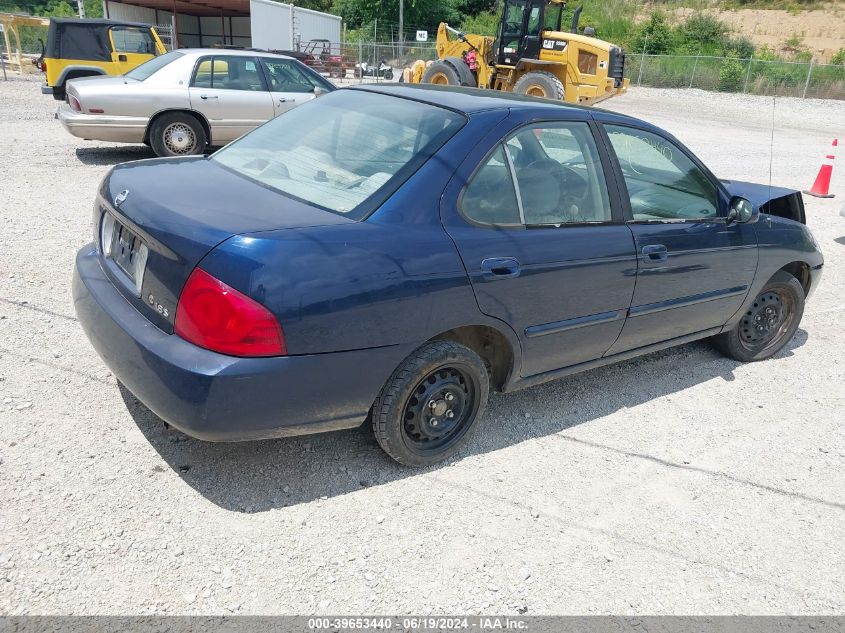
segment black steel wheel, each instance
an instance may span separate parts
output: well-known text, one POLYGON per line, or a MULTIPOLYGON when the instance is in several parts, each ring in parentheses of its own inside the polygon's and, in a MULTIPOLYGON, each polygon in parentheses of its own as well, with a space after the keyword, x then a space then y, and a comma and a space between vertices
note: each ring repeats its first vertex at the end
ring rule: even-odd
POLYGON ((460 449, 474 430, 486 404, 489 391, 489 377, 484 362, 469 348, 451 341, 434 341, 424 345, 405 360, 386 383, 374 404, 372 419, 376 439, 387 453, 402 464, 417 466, 430 465, 448 458, 460 449))
POLYGON ((743 362, 762 360, 769 358, 782 349, 794 335, 800 323, 804 307, 804 291, 799 281, 793 276, 780 270, 766 285, 748 306, 734 329, 715 337, 714 342, 719 349, 727 355, 743 362))

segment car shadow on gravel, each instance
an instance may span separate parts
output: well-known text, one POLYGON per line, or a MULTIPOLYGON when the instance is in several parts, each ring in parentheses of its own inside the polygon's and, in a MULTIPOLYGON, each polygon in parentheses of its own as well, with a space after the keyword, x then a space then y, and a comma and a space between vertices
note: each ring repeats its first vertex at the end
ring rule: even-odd
MULTIPOLYGON (((191 487, 218 506, 237 512, 259 512, 340 495, 435 470, 444 465, 423 469, 406 469, 391 461, 379 448, 368 425, 352 430, 284 439, 235 443, 212 443, 193 439, 168 426, 121 385, 121 396, 138 427, 166 463, 191 487)), ((535 438, 549 436, 663 396, 679 392, 708 381, 734 381, 733 372, 741 363, 722 357, 705 342, 698 342, 585 372, 514 393, 492 395, 481 427, 468 446, 450 463, 470 456, 488 453, 535 438)), ((785 358, 807 341, 807 332, 799 329, 794 338, 775 358, 785 358)), ((726 473, 695 469, 724 479, 726 473)), ((791 495, 753 482, 743 483, 791 495)), ((636 455, 654 461, 660 457, 636 455)))
POLYGON ((114 165, 120 163, 157 157, 150 148, 144 145, 137 146, 103 147, 76 148, 75 153, 79 161, 87 165, 97 166, 104 165, 114 165))

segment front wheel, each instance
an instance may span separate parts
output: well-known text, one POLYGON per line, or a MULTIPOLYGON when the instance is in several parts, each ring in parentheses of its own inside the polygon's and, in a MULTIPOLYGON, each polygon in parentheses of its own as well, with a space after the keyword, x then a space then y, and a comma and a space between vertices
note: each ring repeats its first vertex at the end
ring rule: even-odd
POLYGON ((747 308, 740 321, 734 329, 713 338, 714 345, 725 355, 742 362, 750 362, 764 360, 772 357, 790 341, 796 332, 803 314, 805 299, 803 287, 795 277, 783 271, 778 271, 747 308))
POLYGON ((163 157, 182 156, 200 154, 206 149, 207 139, 204 128, 196 118, 190 115, 176 112, 177 113, 166 113, 155 119, 150 129, 149 140, 151 146, 157 156, 163 157))
POLYGON ((540 98, 558 100, 564 100, 565 96, 564 86, 560 79, 552 73, 545 71, 532 71, 526 73, 515 82, 513 89, 513 93, 540 98))
POLYGON ((374 433, 379 444, 393 459, 407 466, 427 466, 444 460, 455 454, 468 440, 477 427, 477 422, 484 410, 489 393, 489 376, 483 360, 469 348, 452 341, 433 341, 422 346, 408 357, 390 377, 374 403, 372 417, 374 433))

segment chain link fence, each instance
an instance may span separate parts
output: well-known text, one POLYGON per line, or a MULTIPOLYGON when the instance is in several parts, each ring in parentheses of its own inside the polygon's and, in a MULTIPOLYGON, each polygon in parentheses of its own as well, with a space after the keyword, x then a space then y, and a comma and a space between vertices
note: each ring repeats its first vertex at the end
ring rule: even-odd
POLYGON ((682 56, 627 54, 626 59, 626 75, 634 86, 643 86, 663 88, 695 88, 712 91, 811 98, 845 99, 845 66, 818 64, 814 62, 795 62, 703 56, 682 56))
MULTIPOLYGON (((804 62, 774 61, 751 58, 746 59, 723 57, 662 55, 627 53, 625 73, 633 86, 685 89, 696 88, 709 91, 845 100, 845 66, 804 62)), ((435 42, 394 41, 390 42, 309 43, 301 45, 296 53, 304 62, 340 85, 362 82, 398 81, 404 68, 411 66, 416 60, 431 61, 437 58, 435 42)), ((40 54, 42 41, 46 41, 46 27, 20 27, 23 52, 30 55, 40 54)), ((172 27, 169 23, 155 26, 168 50, 173 47, 172 27)))
POLYGON ((373 42, 352 42, 341 44, 320 45, 316 48, 311 48, 307 45, 301 46, 298 55, 308 55, 301 60, 339 85, 347 85, 355 83, 398 81, 404 68, 409 66, 417 60, 430 61, 437 58, 434 43, 400 42, 377 43, 373 42))

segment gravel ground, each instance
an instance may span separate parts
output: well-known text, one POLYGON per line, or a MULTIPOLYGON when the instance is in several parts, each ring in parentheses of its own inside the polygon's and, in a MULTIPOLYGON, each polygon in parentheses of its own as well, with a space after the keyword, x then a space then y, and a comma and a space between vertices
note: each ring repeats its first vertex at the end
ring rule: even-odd
MULTIPOLYGON (((0 82, 0 476, 0 614, 229 613, 407 613, 828 614, 845 612, 845 434, 842 423, 845 400, 845 218, 838 216, 845 193, 845 164, 837 168, 833 201, 807 199, 808 220, 826 255, 825 276, 793 341, 773 361, 745 366, 723 358, 702 342, 491 399, 484 430, 458 460, 426 471, 404 470, 385 457, 365 429, 289 440, 223 445, 198 442, 170 430, 124 392, 89 346, 75 318, 69 289, 75 251, 91 239, 91 207, 97 183, 112 164, 148 156, 146 149, 82 141, 67 135, 52 117, 56 103, 39 93, 36 79, 0 82)), ((772 99, 696 92, 634 89, 606 106, 655 121, 686 142, 721 176, 768 181, 772 99)), ((845 136, 845 103, 779 99, 775 113, 773 181, 788 186, 808 187, 834 135, 845 136)))

